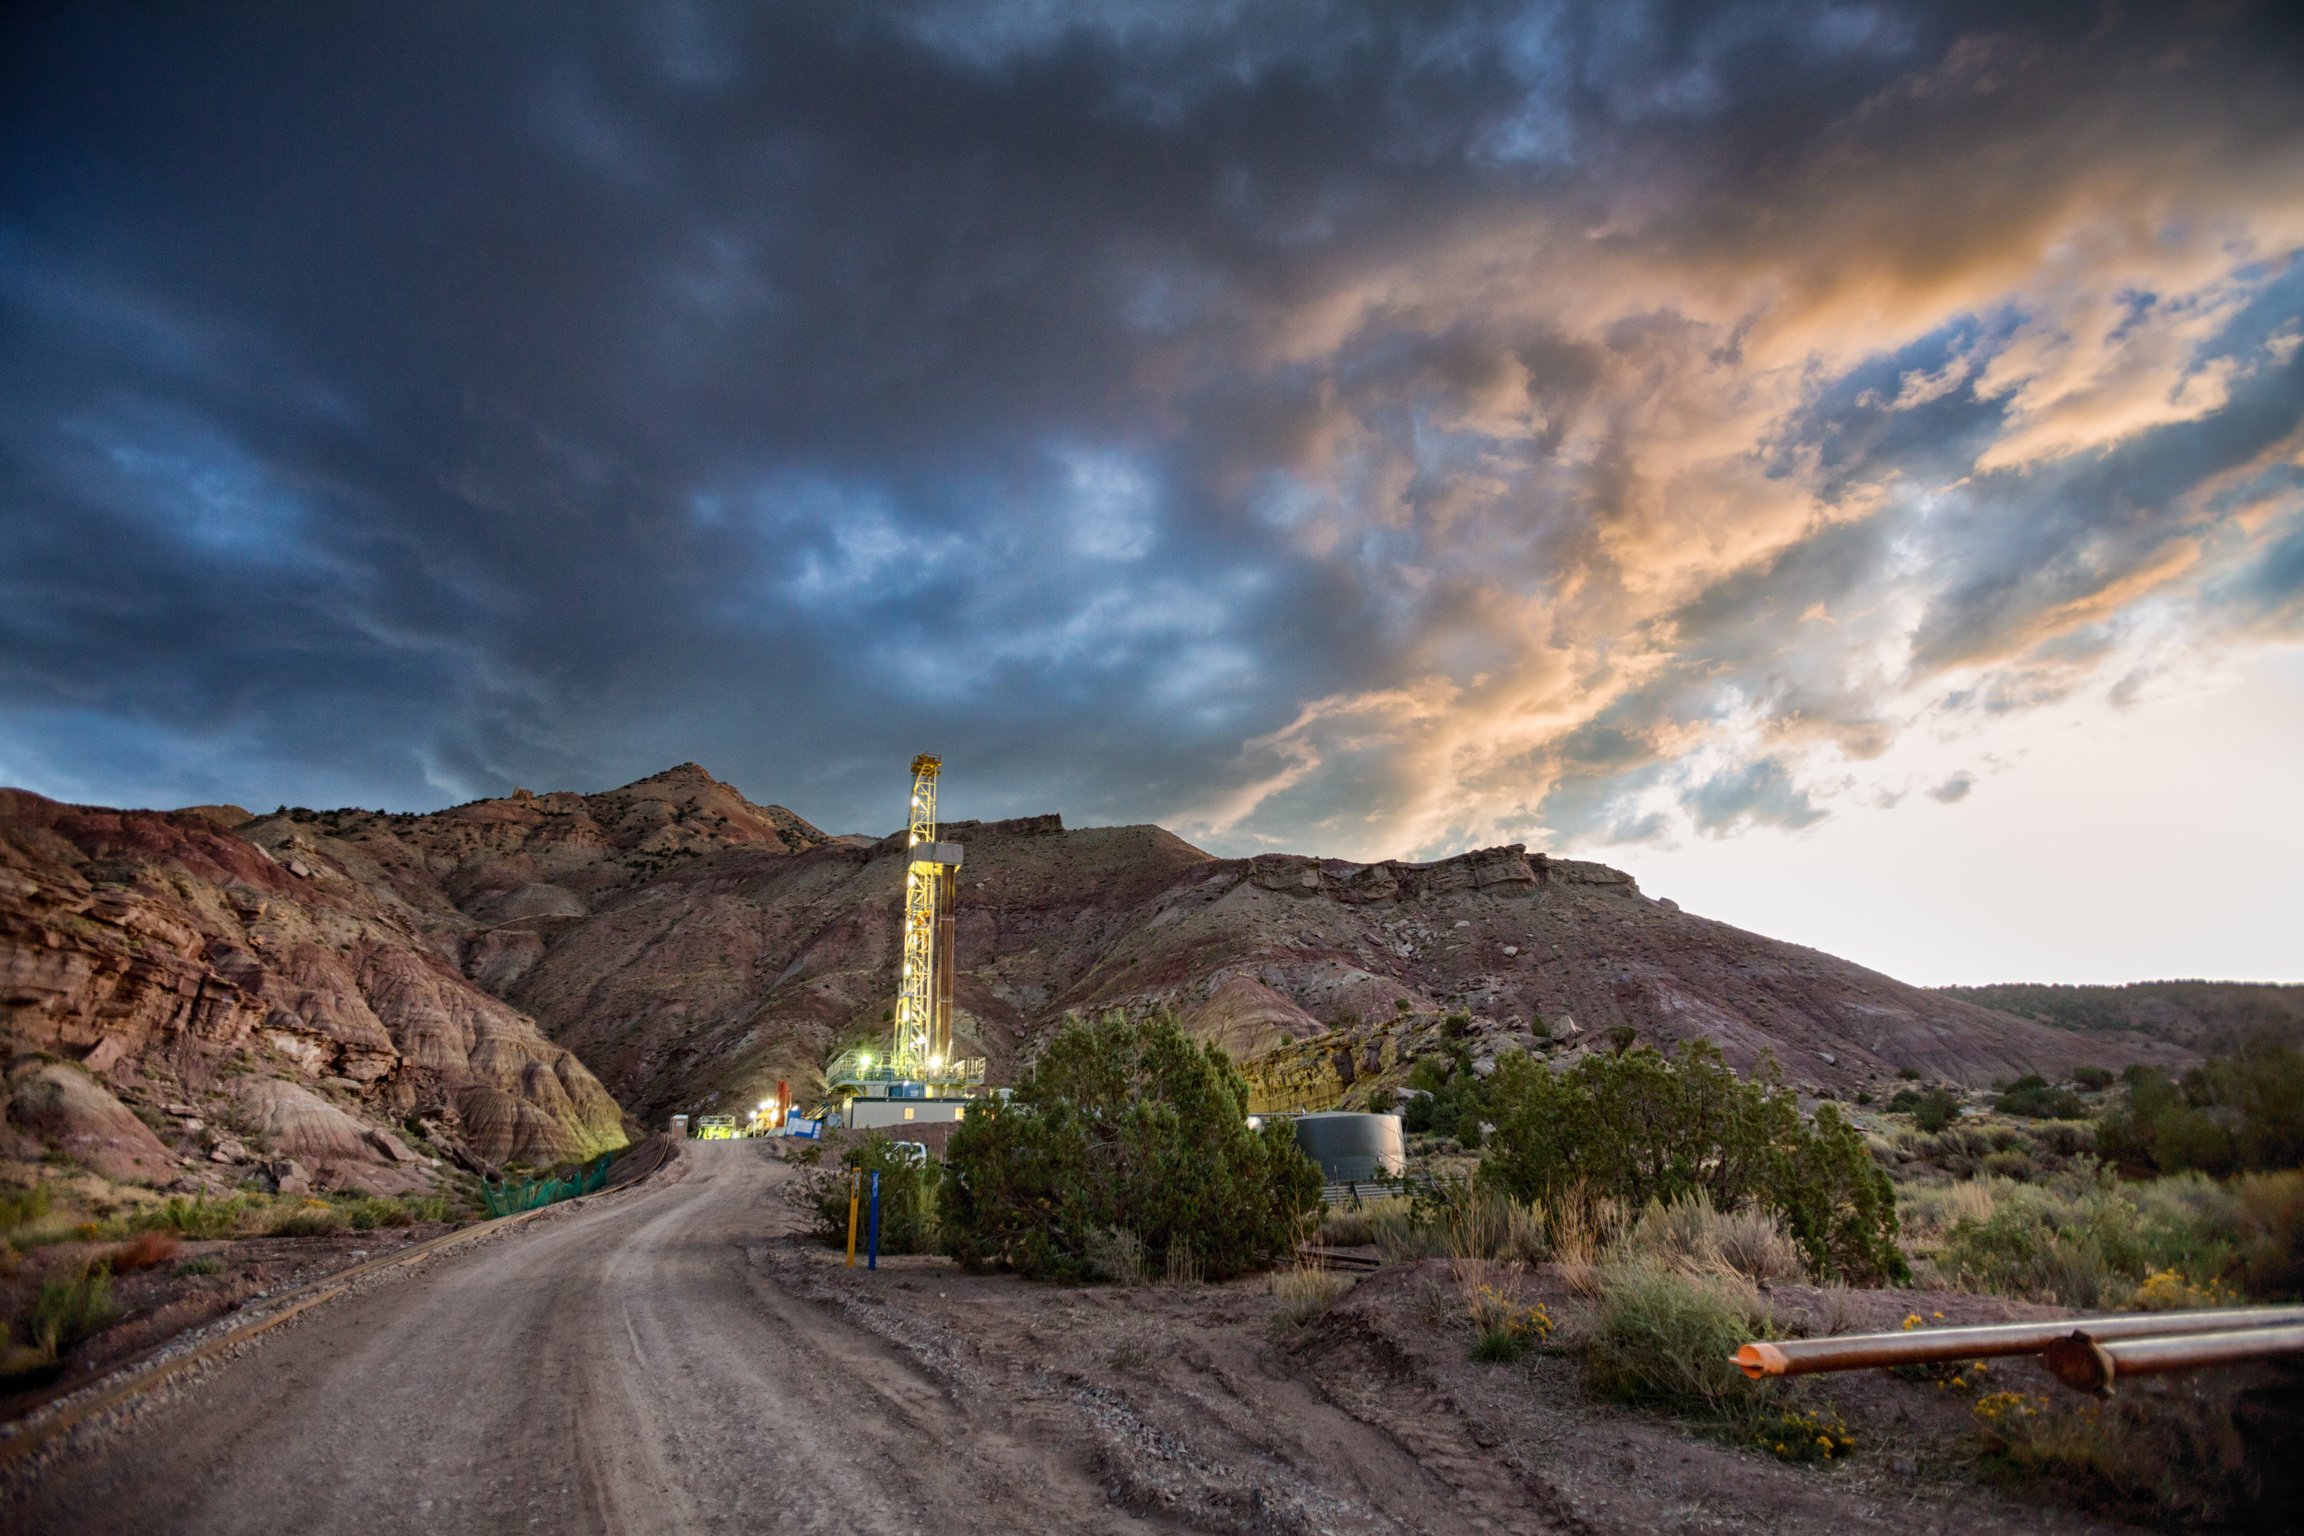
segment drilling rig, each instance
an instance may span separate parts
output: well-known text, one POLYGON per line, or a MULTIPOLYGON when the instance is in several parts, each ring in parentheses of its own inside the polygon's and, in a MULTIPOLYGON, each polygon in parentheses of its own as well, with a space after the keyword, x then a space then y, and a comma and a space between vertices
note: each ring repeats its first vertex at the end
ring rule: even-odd
POLYGON ((952 1037, 957 891, 964 850, 958 841, 939 841, 936 808, 941 760, 923 753, 912 762, 912 787, 904 845, 901 959, 889 1047, 883 1057, 867 1046, 846 1051, 827 1068, 827 1084, 849 1125, 896 1128, 906 1124, 946 1122, 965 1118, 966 1101, 982 1091, 985 1060, 955 1056, 952 1037))
POLYGON ((914 759, 907 842, 902 959, 890 1063, 899 1077, 926 1081, 940 1077, 951 1055, 954 913, 962 845, 937 841, 936 800, 941 764, 938 757, 923 753, 914 759))

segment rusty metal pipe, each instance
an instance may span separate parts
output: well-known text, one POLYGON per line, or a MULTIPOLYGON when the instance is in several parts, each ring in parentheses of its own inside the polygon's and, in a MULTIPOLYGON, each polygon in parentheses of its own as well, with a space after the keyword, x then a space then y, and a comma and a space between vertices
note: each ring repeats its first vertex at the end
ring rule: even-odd
POLYGON ((2041 1352, 2042 1364, 2068 1387, 2107 1396, 2115 1380, 2130 1376, 2176 1372, 2257 1360, 2280 1355, 2304 1353, 2304 1326, 2242 1328, 2219 1332, 2107 1340, 2092 1330, 2073 1332, 2041 1352))
POLYGON ((2097 1340, 2158 1337, 2304 1325, 2304 1307, 2266 1307, 2066 1319, 2060 1321, 1936 1329, 1776 1342, 1756 1341, 1743 1345, 1732 1359, 1751 1378, 2039 1353, 2080 1331, 2097 1340))

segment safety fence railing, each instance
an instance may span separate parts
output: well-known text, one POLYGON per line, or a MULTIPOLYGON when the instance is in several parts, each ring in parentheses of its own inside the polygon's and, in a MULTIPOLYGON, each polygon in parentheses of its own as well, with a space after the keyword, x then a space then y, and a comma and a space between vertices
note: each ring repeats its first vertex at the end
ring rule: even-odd
POLYGON ((594 1162, 567 1175, 482 1182, 481 1193, 482 1205, 490 1217, 506 1216, 597 1191, 607 1183, 613 1153, 603 1153, 594 1162))
POLYGON ((882 1052, 859 1048, 840 1053, 826 1068, 826 1084, 833 1089, 911 1082, 972 1087, 984 1083, 986 1072, 986 1057, 959 1057, 899 1067, 882 1052))

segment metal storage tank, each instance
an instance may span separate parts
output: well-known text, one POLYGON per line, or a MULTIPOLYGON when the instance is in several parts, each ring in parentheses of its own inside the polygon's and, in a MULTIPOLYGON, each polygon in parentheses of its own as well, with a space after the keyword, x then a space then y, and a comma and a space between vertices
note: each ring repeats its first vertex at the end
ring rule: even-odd
POLYGON ((1320 1166, 1324 1180, 1329 1183, 1394 1181, 1405 1173, 1405 1147, 1401 1120, 1399 1115, 1341 1111, 1304 1114, 1293 1121, 1300 1148, 1320 1166))

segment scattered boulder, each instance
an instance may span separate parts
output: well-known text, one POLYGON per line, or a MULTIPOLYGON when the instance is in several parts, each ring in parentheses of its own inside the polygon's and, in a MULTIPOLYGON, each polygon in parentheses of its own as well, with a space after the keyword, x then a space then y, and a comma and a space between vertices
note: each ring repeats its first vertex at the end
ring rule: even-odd
POLYGON ((395 1164, 412 1164, 418 1160, 414 1152, 389 1131, 378 1129, 369 1129, 365 1134, 365 1140, 388 1161, 395 1164))
POLYGON ((241 1092, 240 1105, 251 1126, 267 1138, 269 1145, 284 1155, 320 1161, 378 1161, 380 1154, 367 1138, 367 1129, 360 1120, 300 1085, 284 1079, 268 1078, 250 1080, 241 1092))
POLYGON ((220 1164, 240 1164, 250 1161, 250 1155, 244 1144, 235 1138, 225 1137, 216 1142, 208 1154, 209 1161, 220 1164))
POLYGON ((103 1086, 76 1069, 59 1063, 37 1063, 11 1076, 7 1120, 26 1134, 49 1143, 107 1177, 120 1180, 168 1178, 175 1174, 176 1158, 143 1122, 103 1086))
POLYGON ((270 1192, 285 1195, 311 1194, 313 1187, 311 1176, 302 1164, 292 1158, 279 1158, 266 1163, 259 1172, 270 1192))

